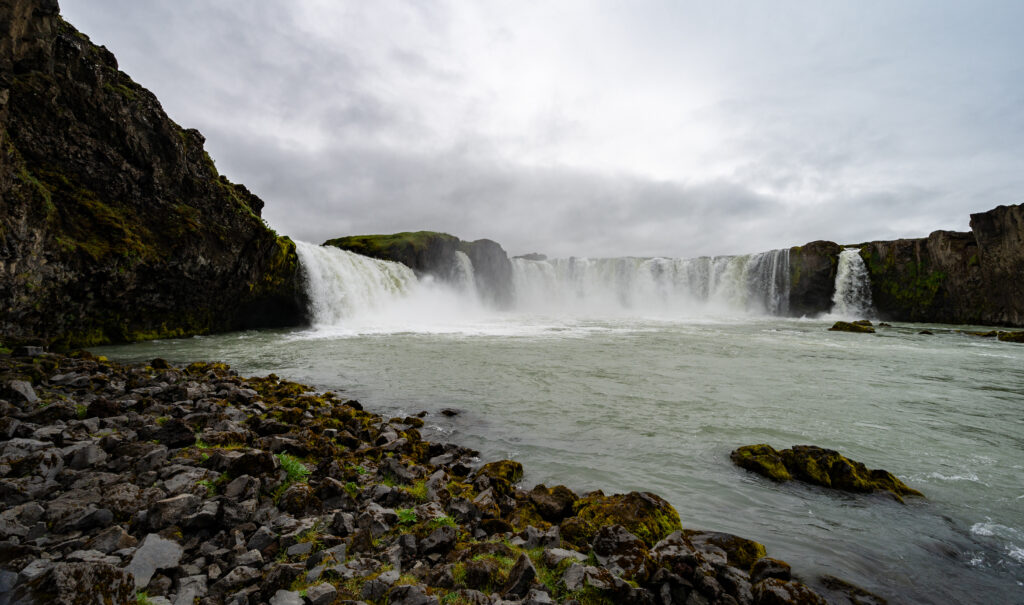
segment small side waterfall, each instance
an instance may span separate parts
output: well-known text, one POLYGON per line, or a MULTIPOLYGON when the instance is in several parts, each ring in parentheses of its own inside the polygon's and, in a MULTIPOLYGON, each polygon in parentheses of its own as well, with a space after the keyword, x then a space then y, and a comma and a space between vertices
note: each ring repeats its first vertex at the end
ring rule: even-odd
POLYGON ((329 246, 322 246, 296 241, 296 250, 299 257, 309 296, 313 323, 317 325, 336 325, 344 320, 407 296, 418 282, 414 272, 403 264, 370 258, 329 246))
POLYGON ((458 290, 467 294, 476 295, 477 287, 474 268, 471 260, 468 255, 461 251, 455 251, 455 266, 453 270, 453 274, 454 282, 458 290))
POLYGON ((873 314, 870 278, 867 268, 857 248, 847 248, 842 250, 839 256, 833 299, 832 314, 844 317, 857 318, 863 318, 873 314))

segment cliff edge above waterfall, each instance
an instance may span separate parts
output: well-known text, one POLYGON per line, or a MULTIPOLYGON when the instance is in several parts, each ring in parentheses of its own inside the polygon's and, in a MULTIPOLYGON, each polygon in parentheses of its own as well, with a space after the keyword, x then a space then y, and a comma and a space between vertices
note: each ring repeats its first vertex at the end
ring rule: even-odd
POLYGON ((504 249, 496 242, 486 239, 467 242, 449 234, 430 231, 419 231, 382 235, 362 235, 342 237, 328 240, 324 244, 366 256, 398 262, 410 267, 419 275, 430 275, 443 281, 454 282, 460 279, 460 268, 456 252, 463 252, 471 261, 477 289, 483 300, 499 308, 510 307, 515 301, 512 265, 504 249))
POLYGON ((297 298, 297 259, 293 243, 270 230, 260 218, 263 200, 219 174, 198 130, 182 128, 167 116, 155 96, 118 69, 116 58, 61 18, 54 0, 4 0, 0 2, 0 303, 3 309, 0 336, 6 343, 30 340, 74 346, 195 334, 239 328, 295 324, 302 319, 302 304, 297 298))
MULTIPOLYGON (((1024 326, 1024 205, 1010 205, 971 215, 971 232, 935 231, 925 238, 876 241, 854 245, 864 260, 870 277, 871 294, 878 317, 889 320, 965 324, 1024 326)), ((796 315, 827 312, 832 302, 825 295, 834 285, 838 257, 842 247, 831 242, 816 242, 791 250, 791 311, 796 315)))

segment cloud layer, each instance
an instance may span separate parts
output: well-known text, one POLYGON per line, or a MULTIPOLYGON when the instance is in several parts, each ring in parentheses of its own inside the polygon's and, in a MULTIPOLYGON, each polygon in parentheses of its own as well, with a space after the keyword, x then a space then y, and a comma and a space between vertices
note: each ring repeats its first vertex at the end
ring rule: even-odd
POLYGON ((969 213, 1020 200, 1024 185, 1024 48, 1015 26, 1024 21, 1022 3, 861 2, 698 3, 694 2, 356 2, 63 0, 64 17, 116 54, 123 70, 156 93, 174 120, 202 131, 221 171, 257 192, 268 203, 263 215, 279 231, 310 242, 350 234, 431 229, 499 241, 513 254, 537 251, 555 255, 694 255, 750 252, 826 239, 848 243, 966 228, 969 213))

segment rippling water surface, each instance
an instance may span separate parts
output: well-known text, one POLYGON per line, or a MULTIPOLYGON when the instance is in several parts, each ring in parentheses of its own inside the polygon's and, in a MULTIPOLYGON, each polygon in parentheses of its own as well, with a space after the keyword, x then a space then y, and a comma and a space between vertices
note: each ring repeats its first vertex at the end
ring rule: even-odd
POLYGON ((1024 603, 1024 346, 968 336, 935 325, 933 336, 919 335, 920 325, 880 329, 876 336, 828 332, 828 321, 742 318, 665 321, 654 319, 572 319, 518 314, 483 318, 453 327, 424 320, 429 329, 387 327, 351 330, 242 333, 96 349, 117 360, 145 360, 157 356, 180 362, 202 359, 224 360, 245 375, 273 373, 359 399, 370 410, 390 415, 427 411, 429 438, 457 442, 480 450, 482 459, 513 457, 525 463, 527 483, 565 484, 579 491, 651 490, 669 499, 687 527, 730 532, 763 542, 770 555, 790 562, 802 579, 813 584, 822 573, 840 576, 895 602, 1024 603), (808 443, 833 448, 874 468, 885 468, 928 496, 902 505, 885 497, 849 495, 793 483, 778 485, 730 465, 729 452, 737 446, 765 442, 779 448, 808 443), (448 406, 464 412, 450 419, 436 413, 448 406))

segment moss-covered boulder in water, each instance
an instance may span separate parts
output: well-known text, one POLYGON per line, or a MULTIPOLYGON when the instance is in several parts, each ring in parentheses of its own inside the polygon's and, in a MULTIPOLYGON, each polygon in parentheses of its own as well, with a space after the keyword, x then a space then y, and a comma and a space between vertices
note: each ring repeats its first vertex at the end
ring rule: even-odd
POLYGON ((777 481, 787 481, 793 478, 785 466, 785 462, 779 452, 767 444, 759 444, 740 447, 733 451, 730 456, 733 463, 740 467, 777 481))
POLYGON ((563 538, 572 545, 582 547, 589 544, 602 526, 619 524, 638 537, 649 547, 674 531, 681 530, 681 523, 677 511, 666 501, 657 495, 647 492, 636 492, 606 496, 599 490, 579 499, 573 506, 575 516, 565 520, 561 525, 563 538))
POLYGON ((493 479, 499 479, 507 481, 510 483, 515 483, 522 479, 523 473, 523 467, 521 463, 513 460, 502 460, 486 464, 477 471, 477 476, 484 476, 493 479))
POLYGON ((863 464, 845 457, 836 451, 814 446, 804 445, 778 451, 766 444, 742 446, 731 453, 731 460, 739 466, 778 481, 784 481, 790 478, 817 485, 858 493, 886 492, 902 503, 902 496, 924 496, 920 492, 909 487, 889 472, 881 469, 869 469, 863 464))
POLYGON ((1007 331, 1003 331, 998 333, 998 341, 1017 343, 1024 343, 1024 331, 1017 331, 1011 332, 1007 331))
POLYGON ((855 333, 875 333, 874 327, 870 325, 864 325, 859 322, 853 322, 837 321, 828 331, 837 331, 855 333))

